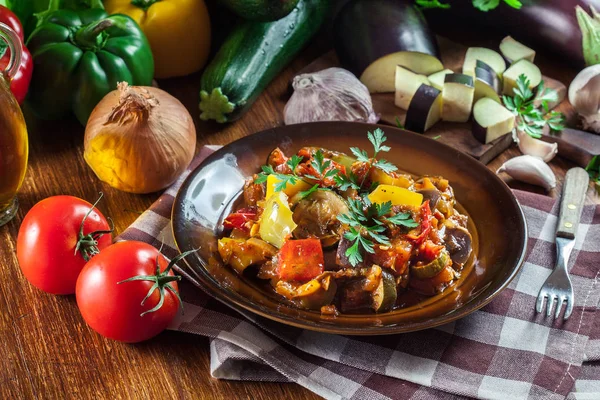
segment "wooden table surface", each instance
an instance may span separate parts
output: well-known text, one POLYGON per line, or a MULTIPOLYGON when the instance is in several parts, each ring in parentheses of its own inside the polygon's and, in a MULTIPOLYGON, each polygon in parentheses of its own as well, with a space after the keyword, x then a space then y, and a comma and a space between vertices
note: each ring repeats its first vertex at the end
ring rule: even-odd
MULTIPOLYGON (((37 202, 49 196, 63 194, 73 195, 94 202, 100 190, 106 194, 98 208, 115 221, 116 234, 123 232, 159 195, 136 195, 120 192, 99 181, 82 159, 84 129, 74 120, 45 122, 28 117, 30 144, 30 159, 26 179, 19 193, 20 209, 15 219, 0 229, 0 398, 134 398, 269 399, 277 398, 296 399, 314 399, 318 397, 300 386, 289 384, 219 381, 210 377, 208 339, 177 332, 165 332, 145 343, 129 345, 105 339, 87 327, 79 314, 74 296, 57 296, 44 293, 30 285, 22 275, 16 259, 15 243, 20 223, 28 210, 37 202)), ((196 121, 199 146, 206 144, 225 144, 246 135, 282 124, 282 111, 289 94, 288 83, 292 75, 327 49, 321 42, 311 45, 272 83, 247 114, 239 122, 224 126, 198 122, 198 105, 199 75, 159 82, 161 87, 177 97, 186 105, 196 121)), ((540 56, 536 61, 544 74, 569 84, 577 70, 540 56)), ((549 195, 557 198, 565 171, 574 165, 558 157, 550 163, 559 181, 559 188, 549 195)), ((493 171, 504 161, 520 153, 514 146, 488 165, 493 171)), ((483 44, 468 35, 458 35, 465 45, 483 44)), ((532 186, 509 182, 512 187, 541 192, 532 186)), ((598 202, 598 197, 590 186, 587 202, 598 202)), ((487 41, 492 47, 498 41, 487 41)))

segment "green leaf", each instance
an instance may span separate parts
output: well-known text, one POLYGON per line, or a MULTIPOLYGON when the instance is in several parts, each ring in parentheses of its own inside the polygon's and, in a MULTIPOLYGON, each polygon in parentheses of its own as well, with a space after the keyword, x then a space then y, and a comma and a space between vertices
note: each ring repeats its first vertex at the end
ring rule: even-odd
POLYGON ((289 159, 287 160, 286 165, 289 166, 293 174, 295 174, 296 169, 301 162, 302 162, 303 158, 299 156, 295 155, 294 155, 289 159))
POLYGON ((376 213, 377 217, 382 217, 386 215, 391 212, 392 208, 392 204, 391 200, 383 203, 375 203, 376 213))
POLYGON ((389 218, 387 218, 387 220, 395 225, 400 226, 404 226, 410 228, 414 228, 420 225, 411 217, 410 213, 399 213, 389 218))
POLYGON ((495 9, 499 4, 500 0, 473 0, 473 6, 479 10, 482 11, 487 12, 487 11, 495 9))
POLYGON ((357 160, 361 162, 369 162, 370 159, 369 158, 367 152, 356 147, 351 147, 350 149, 352 153, 356 156, 357 160))
POLYGON ((388 152, 391 148, 388 146, 383 146, 383 144, 387 139, 383 131, 378 127, 374 132, 368 132, 367 135, 369 140, 373 145, 375 154, 374 155, 375 158, 379 152, 388 152))
POLYGON ((358 177, 352 171, 347 175, 341 174, 334 176, 334 181, 340 191, 345 191, 351 189, 359 190, 360 186, 358 182, 358 177))
POLYGON ((319 189, 319 185, 317 184, 315 184, 309 189, 305 191, 301 191, 298 193, 299 197, 299 200, 301 200, 309 196, 313 193, 317 191, 319 189))
POLYGON ((394 165, 385 160, 381 159, 382 160, 377 160, 374 165, 376 167, 382 170, 387 173, 395 172, 398 168, 394 165))
POLYGON ((590 178, 598 183, 600 182, 600 157, 599 155, 595 155, 590 161, 586 167, 585 168, 585 169, 588 173, 590 176, 590 178))
POLYGON ((439 0, 415 0, 417 5, 422 8, 425 9, 430 9, 437 8, 446 9, 450 8, 450 4, 442 3, 439 2, 439 0))
POLYGON ((398 128, 403 129, 404 129, 404 127, 397 116, 396 115, 395 120, 396 124, 398 128))
POLYGON ((505 3, 511 7, 515 8, 516 9, 521 9, 522 5, 522 3, 518 0, 504 0, 505 3))

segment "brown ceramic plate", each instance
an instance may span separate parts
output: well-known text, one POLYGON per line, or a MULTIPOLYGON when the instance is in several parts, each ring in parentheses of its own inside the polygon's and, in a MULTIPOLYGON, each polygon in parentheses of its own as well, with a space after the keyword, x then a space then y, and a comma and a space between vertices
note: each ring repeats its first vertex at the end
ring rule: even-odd
POLYGON ((376 126, 361 123, 327 122, 278 127, 243 138, 224 147, 207 158, 185 181, 176 198, 172 214, 175 239, 181 252, 199 248, 195 256, 190 256, 186 259, 189 269, 187 273, 198 286, 229 306, 239 310, 246 310, 283 323, 303 328, 333 333, 368 335, 399 333, 434 327, 465 316, 485 305, 505 287, 517 273, 523 261, 527 238, 526 226, 523 214, 510 189, 491 171, 474 159, 434 140, 388 126, 382 126, 392 150, 384 156, 402 170, 417 175, 442 175, 449 180, 463 212, 468 213, 471 223, 469 228, 474 235, 474 251, 472 262, 465 267, 471 273, 465 273, 455 286, 438 295, 414 306, 382 314, 326 316, 314 311, 301 310, 283 303, 253 280, 238 276, 231 268, 223 266, 217 251, 217 241, 222 220, 232 209, 241 204, 241 191, 245 179, 256 173, 265 162, 270 151, 278 146, 290 154, 304 146, 318 146, 334 150, 348 152, 350 146, 371 150, 366 131, 373 130, 376 126))

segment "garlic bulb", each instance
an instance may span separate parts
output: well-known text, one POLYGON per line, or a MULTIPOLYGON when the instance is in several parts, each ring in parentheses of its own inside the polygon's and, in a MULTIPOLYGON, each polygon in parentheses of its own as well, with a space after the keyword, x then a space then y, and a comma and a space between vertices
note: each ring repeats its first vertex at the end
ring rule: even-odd
POLYGON ((367 88, 350 72, 341 68, 329 68, 318 72, 298 75, 293 80, 292 84, 294 92, 284 109, 284 120, 286 125, 306 122, 325 121, 350 121, 376 123, 380 117, 374 112, 371 97, 367 88))
POLYGON ((529 155, 523 155, 511 159, 505 162, 496 172, 497 173, 505 172, 514 179, 527 183, 543 187, 547 190, 550 190, 556 187, 556 178, 550 167, 539 158, 529 155))
POLYGON ((574 78, 569 87, 568 95, 569 101, 575 110, 580 115, 585 130, 589 130, 596 133, 600 133, 600 63, 584 69, 574 78))
POLYGON ((525 132, 519 129, 515 129, 513 132, 513 138, 518 145, 519 149, 523 154, 537 157, 541 159, 545 162, 549 162, 554 158, 558 151, 558 143, 549 143, 532 137, 525 132))

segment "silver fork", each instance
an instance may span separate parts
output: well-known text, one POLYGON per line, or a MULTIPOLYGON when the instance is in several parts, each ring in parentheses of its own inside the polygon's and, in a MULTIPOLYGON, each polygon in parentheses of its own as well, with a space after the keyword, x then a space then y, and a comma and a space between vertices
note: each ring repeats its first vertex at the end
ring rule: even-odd
POLYGON ((547 299, 546 310, 546 316, 551 316, 555 301, 556 305, 554 319, 558 318, 564 302, 566 305, 565 312, 563 318, 568 319, 573 311, 574 295, 571 281, 568 272, 568 263, 575 241, 575 237, 584 203, 585 194, 587 190, 589 179, 588 173, 583 168, 571 168, 566 175, 557 225, 556 238, 557 262, 553 272, 547 279, 540 290, 536 303, 536 312, 542 312, 544 299, 547 299))

